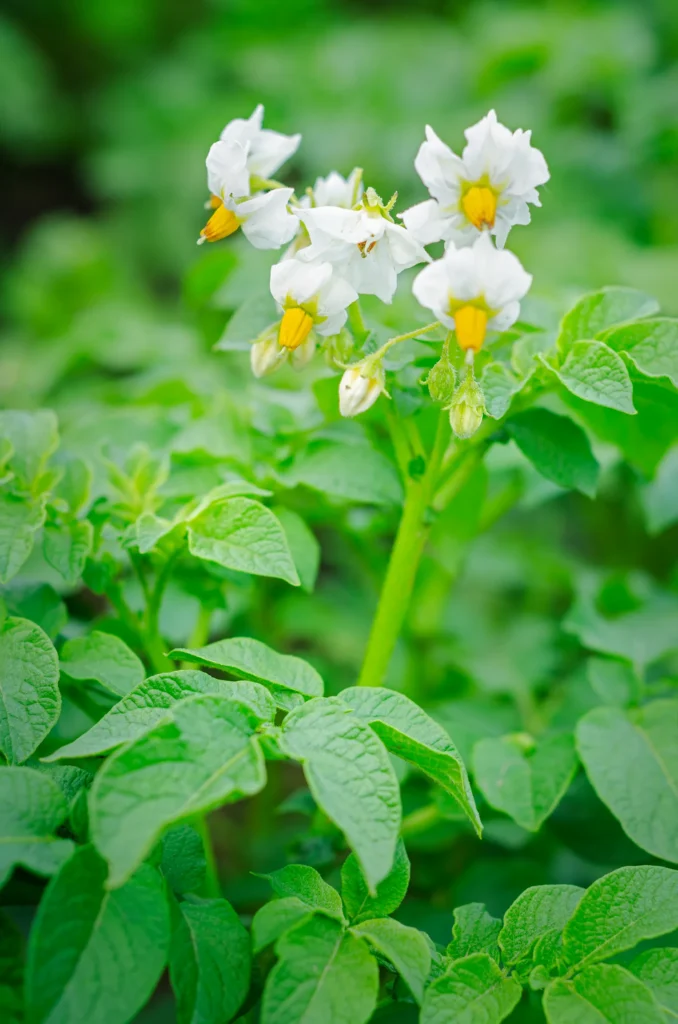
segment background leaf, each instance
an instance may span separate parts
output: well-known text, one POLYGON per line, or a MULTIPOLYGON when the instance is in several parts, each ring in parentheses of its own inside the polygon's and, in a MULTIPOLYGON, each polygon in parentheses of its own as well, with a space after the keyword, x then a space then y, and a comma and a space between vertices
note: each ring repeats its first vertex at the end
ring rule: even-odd
POLYGON ((66 641, 60 653, 60 667, 70 678, 78 680, 94 680, 118 696, 124 696, 144 678, 145 672, 142 662, 118 636, 95 630, 85 636, 66 641))
POLYGON ((417 1002, 421 1005, 425 986, 431 969, 431 957, 429 944, 425 936, 415 928, 408 927, 393 919, 383 917, 371 920, 366 920, 352 927, 352 933, 363 938, 392 964, 405 982, 417 1002))
POLYGON ((506 964, 511 965, 529 955, 536 941, 552 929, 562 930, 584 894, 585 890, 577 886, 565 885, 545 885, 527 888, 506 912, 503 927, 499 936, 499 941, 506 964))
POLYGON ((68 814, 68 805, 62 791, 47 775, 28 768, 0 767, 0 887, 7 881, 15 865, 19 865, 40 875, 47 876, 54 874, 73 851, 74 845, 69 839, 58 838, 54 834, 68 814))
POLYGON ((634 976, 619 965, 598 964, 589 967, 571 980, 557 979, 547 987, 544 998, 544 1007, 549 1024, 597 1024, 601 1019, 613 1024, 625 1024, 637 1021, 646 1024, 665 1024, 665 1019, 650 990, 634 976))
POLYGON ((443 975, 432 982, 426 992, 421 1013, 421 1024, 440 1024, 453 1020, 462 1024, 496 1024, 509 1016, 521 998, 521 986, 511 977, 505 976, 492 958, 485 953, 476 953, 455 962, 443 975))
POLYGON ((593 338, 607 328, 623 322, 649 316, 656 312, 658 307, 654 299, 640 291, 632 288, 612 286, 604 288, 596 292, 583 296, 563 318, 557 343, 560 351, 567 352, 573 343, 583 339, 593 338))
POLYGON ((578 341, 571 346, 563 363, 558 369, 550 367, 564 386, 573 394, 585 401, 630 414, 635 414, 632 383, 627 369, 621 357, 604 343, 595 341, 578 341))
POLYGON ((559 416, 545 409, 538 408, 525 411, 511 418, 506 426, 519 448, 541 475, 562 487, 580 490, 591 498, 595 493, 599 468, 583 430, 566 417, 559 416))
POLYGON ((26 760, 40 744, 59 717, 61 701, 58 685, 58 657, 52 643, 40 627, 24 619, 9 617, 0 627, 0 749, 10 763, 18 764, 26 760))
POLYGON ((454 960, 460 959, 474 953, 486 953, 499 962, 499 952, 498 937, 502 927, 502 921, 488 914, 483 903, 471 903, 455 908, 451 942, 447 946, 447 955, 454 960))
POLYGON ((341 875, 341 890, 343 903, 350 921, 354 924, 379 917, 385 917, 391 914, 400 906, 406 895, 410 878, 410 863, 403 841, 399 838, 396 847, 392 869, 377 887, 375 896, 371 896, 362 874, 358 860, 354 854, 349 855, 342 866, 341 875))

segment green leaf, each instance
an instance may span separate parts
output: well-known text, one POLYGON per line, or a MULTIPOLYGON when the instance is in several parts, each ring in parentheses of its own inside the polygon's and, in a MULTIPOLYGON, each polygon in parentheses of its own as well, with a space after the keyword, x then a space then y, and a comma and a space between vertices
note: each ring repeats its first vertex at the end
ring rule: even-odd
POLYGON ((93 841, 110 866, 109 886, 116 887, 124 883, 151 849, 164 828, 194 814, 201 813, 260 791, 266 780, 263 758, 254 734, 258 721, 250 708, 222 697, 208 695, 187 698, 166 713, 166 718, 146 733, 111 755, 97 776, 90 792, 90 822, 93 841))
POLYGON ((421 1024, 448 1024, 452 1021, 456 1024, 497 1024, 508 1016, 520 1000, 522 991, 521 986, 511 977, 506 977, 492 958, 484 953, 476 953, 455 962, 444 974, 433 981, 426 991, 423 1003, 420 1020, 421 1024))
POLYGON ((673 592, 655 592, 637 609, 608 618, 598 610, 595 590, 585 585, 580 590, 575 601, 563 621, 563 629, 576 634, 583 646, 607 654, 624 658, 640 669, 678 648, 678 599, 673 592))
POLYGON ((642 1024, 666 1024, 665 1019, 651 991, 639 980, 621 966, 599 964, 589 967, 570 981, 559 977, 550 983, 544 994, 544 1010, 549 1024, 642 1024))
POLYGON ((206 871, 206 858, 201 836, 190 825, 181 825, 169 830, 162 838, 162 851, 160 865, 163 874, 173 892, 179 895, 198 891, 204 883, 206 871))
POLYGON ((664 457, 657 468, 654 479, 644 486, 640 492, 641 501, 646 517, 648 531, 652 534, 660 533, 678 520, 678 446, 671 449, 664 457))
POLYGON ((308 910, 321 910, 341 921, 344 920, 341 898, 337 890, 326 882, 315 868, 305 865, 293 864, 263 876, 267 879, 278 897, 296 897, 308 910))
POLYGON ((546 738, 537 743, 524 733, 497 738, 482 739, 475 745, 473 753, 473 769, 476 782, 491 806, 510 815, 522 827, 535 833, 553 811, 567 791, 576 771, 577 761, 573 737, 569 734, 546 738))
POLYGON ((302 517, 292 510, 282 506, 275 506, 274 512, 282 526, 299 576, 301 588, 310 594, 314 590, 320 562, 320 547, 316 538, 302 517))
POLYGON ((545 362, 544 363, 570 392, 583 400, 628 414, 635 414, 636 410, 633 403, 633 388, 627 368, 622 358, 602 341, 576 341, 569 350, 565 360, 558 369, 545 362))
POLYGON ((262 1024, 290 1024, 293 1020, 309 1024, 366 1024, 375 1008, 378 989, 378 968, 364 941, 343 930, 340 923, 318 914, 294 928, 279 938, 276 949, 279 960, 267 978, 262 1004, 262 1024))
POLYGON ((352 934, 366 939, 373 948, 390 962, 409 988, 417 1003, 421 1004, 424 994, 424 990, 431 968, 431 955, 428 940, 417 928, 408 927, 393 919, 383 917, 365 921, 351 928, 352 934))
POLYGON ((393 913, 399 907, 406 895, 410 878, 410 863, 403 841, 399 838, 395 852, 393 866, 389 873, 377 887, 375 897, 371 896, 362 874, 357 858, 353 853, 344 862, 341 872, 342 899, 350 921, 354 924, 377 917, 385 917, 393 913))
POLYGON ((24 941, 21 931, 4 912, 0 909, 0 1018, 4 1024, 24 1024, 24 1001, 23 996, 24 974, 24 941))
POLYGON ((653 938, 669 932, 678 927, 678 871, 656 866, 621 867, 594 882, 579 903, 563 932, 563 961, 580 969, 589 964, 604 960, 633 947, 642 940, 653 938))
POLYGON ((494 960, 499 961, 498 937, 502 927, 502 921, 488 914, 483 903, 470 903, 456 908, 453 913, 454 921, 452 932, 452 940, 447 947, 447 955, 455 961, 474 953, 480 952, 489 954, 494 960))
POLYGON ((250 943, 249 935, 230 904, 225 899, 213 899, 197 902, 183 902, 175 907, 169 967, 171 984, 177 1001, 177 1024, 223 1024, 233 1018, 244 1001, 249 988, 251 964, 250 943))
POLYGON ((586 891, 578 886, 560 884, 533 886, 524 891, 506 911, 503 927, 499 936, 499 944, 502 950, 504 962, 508 965, 513 965, 530 954, 536 941, 553 929, 562 930, 586 891))
POLYGON ((293 656, 280 654, 261 642, 250 638, 231 638, 197 648, 180 648, 170 652, 170 657, 219 669, 237 677, 288 690, 308 697, 321 696, 324 688, 322 679, 313 667, 305 661, 293 656))
POLYGON ((63 474, 54 489, 53 497, 65 503, 72 516, 82 512, 89 500, 93 477, 92 467, 85 460, 77 458, 70 458, 62 464, 63 474))
POLYGON ((628 967, 628 970, 648 987, 663 1010, 667 1020, 667 1024, 678 1017, 678 949, 673 947, 648 950, 636 957, 628 967))
POLYGON ((120 638, 115 635, 94 630, 85 636, 66 641, 60 653, 60 670, 72 679, 95 681, 118 696, 124 696, 139 683, 143 680, 145 673, 144 667, 141 661, 120 638))
POLYGON ((18 572, 32 551, 36 531, 42 526, 45 516, 45 511, 42 503, 27 498, 16 496, 10 493, 0 493, 0 583, 6 583, 18 572))
POLYGON ((8 613, 19 618, 28 619, 40 627, 46 633, 50 639, 54 639, 64 628, 68 620, 67 608, 54 588, 46 584, 37 584, 6 591, 4 595, 8 613))
POLYGON ((72 853, 75 845, 69 840, 55 837, 54 833, 68 815, 68 805, 60 787, 46 775, 28 768, 0 767, 0 887, 9 878, 15 865, 19 865, 40 875, 51 876, 72 853))
POLYGON ((166 962, 169 940, 169 914, 162 881, 157 872, 145 864, 123 888, 112 891, 106 889, 106 866, 91 847, 80 847, 48 886, 35 918, 29 941, 26 988, 29 1022, 35 1024, 124 1024, 134 1018, 154 990, 166 962))
POLYGON ((302 762, 309 787, 317 804, 344 833, 359 862, 372 896, 376 894, 376 886, 391 872, 401 820, 401 810, 399 786, 385 748, 372 731, 338 698, 315 698, 290 713, 283 725, 279 740, 281 748, 287 755, 302 762))
POLYGON ((70 584, 74 584, 81 578, 87 558, 92 550, 93 532, 92 524, 87 520, 73 520, 61 526, 45 525, 43 540, 45 560, 70 584))
POLYGON ((616 351, 626 353, 641 373, 650 377, 667 377, 678 388, 678 319, 663 318, 659 317, 628 324, 611 330, 605 333, 604 338, 606 344, 616 351))
POLYGON ((591 783, 601 799, 618 819, 627 835, 642 848, 662 859, 678 863, 678 700, 656 700, 640 708, 626 711, 612 707, 595 708, 582 718, 577 727, 577 748, 591 783))
POLYGON ((331 497, 353 502, 380 505, 400 505, 403 499, 403 491, 396 469, 386 457, 366 444, 345 444, 333 442, 323 442, 298 454, 290 471, 290 485, 304 485, 331 497))
POLYGON ((252 921, 252 937, 253 953, 258 953, 267 946, 276 941, 285 933, 305 918, 314 913, 308 905, 295 896, 289 896, 270 901, 262 906, 255 914, 252 921))
POLYGON ((86 757, 107 753, 123 743, 136 739, 165 717, 168 709, 180 701, 195 694, 212 694, 234 699, 250 707, 261 721, 272 721, 275 716, 275 706, 268 692, 256 683, 220 680, 196 670, 184 670, 152 676, 142 682, 107 712, 89 731, 43 760, 48 761, 86 757))
POLYGON ((188 532, 189 548, 193 555, 219 564, 227 568, 251 574, 280 578, 295 586, 301 584, 283 528, 273 513, 258 501, 244 497, 235 497, 215 502, 190 521, 188 532))
POLYGON ((658 304, 653 298, 635 289, 622 287, 608 287, 582 297, 565 316, 561 324, 557 344, 561 352, 567 352, 573 343, 583 339, 593 338, 609 327, 627 321, 650 316, 658 311, 658 304))
POLYGON ((57 721, 60 713, 61 699, 58 687, 58 660, 55 648, 41 628, 25 619, 8 617, 0 628, 0 750, 11 764, 18 764, 26 760, 36 749, 57 721))
POLYGON ((541 475, 564 488, 579 490, 590 497, 594 496, 597 484, 599 466, 591 451, 590 445, 585 433, 568 417, 560 416, 541 408, 534 408, 518 414, 508 421, 507 428, 520 449, 541 475))
POLYGON ((486 414, 494 419, 501 419, 509 409, 513 395, 521 390, 522 384, 502 363, 496 362, 487 365, 484 369, 479 383, 483 394, 486 414))
POLYGON ((369 724, 391 752, 416 766, 436 782, 455 799, 480 836, 482 828, 464 764, 455 746, 446 731, 411 700, 400 693, 380 687, 351 687, 342 691, 341 698, 358 716, 369 724))
POLYGON ((51 410, 40 410, 33 412, 10 410, 0 411, 0 435, 8 440, 14 450, 9 463, 23 487, 34 483, 43 471, 50 456, 57 449, 59 441, 57 418, 51 410))
POLYGON ((587 663, 587 676, 593 690, 605 703, 621 706, 637 703, 641 695, 641 682, 632 664, 627 661, 613 658, 591 657, 587 663))

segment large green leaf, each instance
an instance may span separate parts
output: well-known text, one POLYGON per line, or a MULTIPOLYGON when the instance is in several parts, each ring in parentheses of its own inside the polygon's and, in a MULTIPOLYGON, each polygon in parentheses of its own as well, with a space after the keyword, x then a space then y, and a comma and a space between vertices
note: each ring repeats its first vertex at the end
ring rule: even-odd
POLYGON ((0 887, 8 879, 15 865, 19 865, 40 875, 51 876, 72 853, 74 845, 70 840, 55 837, 54 833, 68 815, 68 804, 59 786, 44 773, 28 768, 0 767, 0 887))
POLYGON ((42 526, 45 516, 44 504, 40 501, 7 493, 0 493, 0 583, 6 583, 18 572, 30 554, 34 544, 36 531, 42 526))
POLYGON ((208 695, 188 698, 168 711, 165 718, 149 731, 126 745, 110 757, 96 777, 89 799, 92 841, 110 865, 109 885, 115 887, 124 883, 148 853, 164 828, 183 819, 257 792, 265 783, 265 771, 262 753, 254 734, 259 721, 250 708, 223 697, 208 695))
POLYGON ((603 342, 597 341, 578 341, 571 346, 562 365, 556 368, 544 363, 570 392, 583 400, 628 414, 634 414, 633 391, 631 380, 623 359, 603 342))
POLYGON ((304 919, 316 912, 296 896, 288 896, 275 899, 263 905, 254 915, 251 927, 253 952, 256 954, 270 944, 275 942, 285 933, 304 919))
POLYGON ((0 627, 0 750, 11 764, 18 764, 26 760, 35 750, 49 732, 59 717, 61 701, 58 685, 58 660, 56 650, 47 636, 40 627, 25 619, 8 617, 0 627))
POLYGON ((115 635, 94 630, 85 636, 75 638, 66 642, 60 652, 60 666, 62 671, 72 679, 96 681, 116 695, 123 696, 143 680, 145 672, 141 661, 120 638, 115 635))
POLYGON ((667 1024, 678 1019, 678 948, 672 947, 647 950, 634 959, 628 967, 629 971, 641 980, 652 992, 665 1013, 667 1024))
POLYGON ((454 922, 452 930, 452 939, 446 951, 449 958, 456 960, 478 952, 486 953, 498 962, 500 952, 498 942, 498 937, 502 927, 502 920, 490 916, 483 903, 469 903, 456 908, 453 913, 454 922))
POLYGON ((175 907, 173 917, 173 929, 170 953, 170 977, 177 1003, 177 1024, 224 1024, 233 1018, 242 1004, 249 989, 251 962, 249 934, 228 902, 222 899, 211 899, 198 902, 183 902, 175 907))
POLYGON ((310 594, 314 589, 320 563, 320 546, 315 536, 302 517, 292 510, 283 506, 278 506, 273 510, 283 528, 299 576, 301 588, 310 594))
POLYGON ((283 527, 273 513, 258 501, 244 497, 233 497, 213 503, 191 520, 188 531, 189 549, 196 557, 215 562, 227 568, 251 574, 280 578, 295 586, 299 585, 300 581, 283 527))
POLYGON ((413 764, 439 784, 454 798, 480 835, 482 828, 464 764, 454 744, 445 730, 412 701, 402 694, 380 687, 351 687, 342 691, 341 698, 362 719, 367 722, 391 752, 413 764))
POLYGON ((351 931, 355 935, 366 939, 375 950, 389 961, 405 982, 418 1003, 422 1002, 425 987, 431 968, 431 955, 429 943, 423 933, 414 928, 406 926, 391 918, 383 917, 364 921, 352 927, 351 931))
POLYGON ((444 974, 433 981, 426 991, 421 1012, 420 1024, 447 1024, 452 1021, 456 1024, 497 1024, 509 1016, 521 998, 521 986, 511 977, 505 976, 493 958, 484 953, 475 953, 455 962, 444 974))
POLYGON ((595 962, 608 959, 640 942, 669 932, 678 927, 678 872, 664 867, 640 866, 620 868, 594 882, 579 903, 563 931, 563 961, 580 969, 595 962))
POLYGON ((194 893, 199 891, 204 882, 206 874, 206 856, 202 838, 190 825, 179 825, 166 832, 162 839, 162 849, 160 867, 172 891, 178 894, 194 893))
POLYGON ((577 747, 588 776, 601 799, 618 819, 629 837, 644 849, 662 859, 678 863, 678 700, 658 700, 639 708, 626 711, 616 707, 595 708, 581 719, 577 727, 577 747))
POLYGON ((112 708, 89 730, 75 740, 56 751, 44 760, 52 761, 100 755, 143 734, 165 717, 167 710, 180 701, 195 694, 214 694, 234 699, 249 706, 261 721, 272 721, 275 715, 275 705, 268 691, 258 684, 244 681, 220 680, 200 671, 182 670, 152 676, 140 683, 112 708))
POLYGON ((275 949, 279 960, 267 979, 262 1002, 262 1024, 288 1024, 302 1021, 306 1024, 367 1024, 375 1007, 378 989, 378 968, 364 941, 343 930, 339 923, 320 914, 298 925, 279 939, 275 949))
POLYGON ((633 288, 612 286, 583 296, 563 318, 557 342, 559 349, 565 353, 577 341, 593 338, 611 326, 627 321, 650 316, 658 311, 658 305, 655 299, 633 288))
POLYGON ((296 458, 290 471, 290 483, 301 484, 334 498, 338 498, 353 502, 380 505, 396 505, 401 503, 403 495, 400 480, 392 463, 382 454, 364 443, 349 444, 324 442, 301 452, 296 458))
POLYGON ((342 899, 350 920, 354 924, 364 920, 371 920, 377 917, 385 917, 393 913, 400 906, 407 892, 410 878, 410 864, 403 840, 399 839, 397 845, 392 869, 377 887, 375 896, 371 896, 362 874, 357 858, 353 853, 344 862, 341 872, 342 899))
POLYGON ((658 317, 628 324, 611 330, 605 333, 604 338, 606 344, 616 351, 626 353, 641 373, 651 377, 667 377, 678 388, 678 320, 658 317))
POLYGON ((316 869, 307 865, 291 864, 264 876, 270 883, 276 895, 281 898, 296 897, 309 911, 321 910, 343 922, 342 900, 336 889, 325 881, 316 869))
POLYGON ((47 888, 33 925, 29 941, 26 989, 29 1024, 126 1024, 135 1016, 153 992, 166 963, 169 940, 169 914, 162 881, 157 872, 145 864, 121 889, 106 890, 106 866, 91 847, 82 847, 67 861, 47 888))
POLYGON ((219 669, 239 678, 251 680, 275 687, 279 687, 310 697, 321 696, 323 692, 323 681, 317 672, 308 662, 293 656, 280 654, 261 642, 247 637, 226 639, 198 648, 180 648, 171 652, 171 657, 219 669))
POLYGON ((522 827, 530 831, 537 831, 555 808, 567 790, 576 771, 577 761, 573 737, 569 734, 555 736, 536 742, 525 733, 497 738, 482 739, 475 745, 473 755, 473 770, 476 783, 491 806, 508 814, 522 827))
POLYGON ((544 997, 544 1008, 549 1024, 642 1024, 666 1024, 664 1016, 651 991, 641 981, 619 965, 598 964, 589 967, 572 979, 557 978, 547 987, 544 997))
POLYGON ((520 449, 542 476, 564 488, 579 490, 590 497, 594 496, 597 484, 599 466, 592 452, 586 434, 568 417, 560 416, 540 407, 524 411, 511 418, 506 427, 520 449))
POLYGON ((503 927, 498 937, 506 965, 513 965, 523 958, 529 955, 538 939, 554 928, 562 930, 584 894, 585 890, 577 886, 562 884, 558 885, 543 885, 531 887, 524 891, 506 911, 503 927))
POLYGON ((92 550, 93 532, 92 524, 87 520, 72 520, 60 526, 49 525, 45 527, 43 540, 45 559, 70 584, 74 584, 81 578, 87 558, 92 550))
POLYGON ((376 886, 391 872, 401 820, 401 811, 399 787, 385 747, 369 727, 338 698, 316 698, 290 713, 283 725, 279 740, 282 750, 291 757, 302 762, 309 787, 318 805, 341 828, 358 859, 370 892, 376 896, 376 886))

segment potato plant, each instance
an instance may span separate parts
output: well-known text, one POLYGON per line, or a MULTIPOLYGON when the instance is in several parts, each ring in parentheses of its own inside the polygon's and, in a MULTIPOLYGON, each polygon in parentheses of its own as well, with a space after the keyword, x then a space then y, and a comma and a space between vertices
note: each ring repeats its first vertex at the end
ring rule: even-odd
POLYGON ((384 201, 356 169, 346 178, 334 172, 297 192, 274 177, 301 140, 263 128, 261 106, 247 119, 233 119, 209 151, 205 243, 186 282, 187 323, 134 323, 131 363, 145 344, 153 356, 133 369, 86 317, 90 305, 105 322, 97 256, 90 253, 54 274, 54 301, 70 324, 68 281, 77 280, 88 299, 48 365, 35 361, 31 402, 0 412, 0 882, 2 889, 0 1009, 11 1024, 120 1024, 171 1018, 182 1024, 407 1024, 497 1024, 501 1022, 664 1024, 678 1015, 678 661, 676 579, 601 570, 596 556, 569 555, 567 530, 539 532, 555 502, 589 521, 600 548, 631 505, 655 534, 678 522, 678 325, 643 291, 613 285, 580 297, 566 310, 528 298, 532 278, 509 248, 514 231, 526 231, 550 171, 527 132, 510 132, 492 112, 468 130, 460 156, 429 127, 415 160, 424 198, 397 216, 397 194, 384 201))

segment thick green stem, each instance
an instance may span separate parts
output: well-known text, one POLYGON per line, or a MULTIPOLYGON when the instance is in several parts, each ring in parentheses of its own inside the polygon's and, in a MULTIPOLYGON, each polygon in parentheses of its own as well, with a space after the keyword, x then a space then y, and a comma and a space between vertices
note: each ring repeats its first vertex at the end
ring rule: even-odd
POLYGON ((221 896, 221 888, 218 873, 218 868, 207 817, 206 815, 197 815, 192 822, 194 827, 201 837, 206 860, 206 876, 204 886, 204 895, 210 898, 217 898, 221 896))
POLYGON ((444 411, 440 416, 435 440, 426 471, 421 478, 407 482, 405 502, 372 627, 358 685, 375 686, 382 684, 405 619, 419 564, 427 540, 430 527, 429 509, 436 486, 440 466, 449 438, 449 426, 447 415, 444 411))

